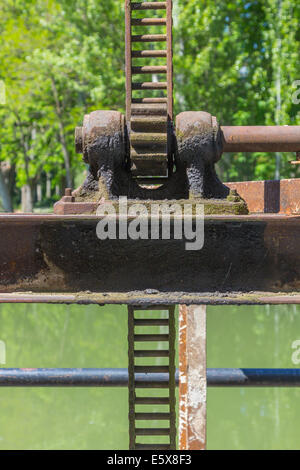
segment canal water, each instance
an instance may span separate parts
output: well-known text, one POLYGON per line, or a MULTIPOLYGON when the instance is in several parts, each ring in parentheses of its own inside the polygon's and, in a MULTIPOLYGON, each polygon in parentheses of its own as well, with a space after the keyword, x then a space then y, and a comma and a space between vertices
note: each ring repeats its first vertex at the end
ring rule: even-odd
MULTIPOLYGON (((0 388, 0 449, 128 449, 127 389, 95 389, 0 388)), ((127 309, 122 306, 82 306, 19 305, 1 304, 0 309, 0 340, 5 346, 5 362, 0 367, 101 367, 127 367, 127 309)), ((240 306, 208 307, 207 317, 208 351, 208 367, 237 367, 287 368, 300 367, 297 362, 300 357, 293 348, 293 343, 300 339, 300 307, 291 306, 240 306)), ((208 449, 300 449, 300 389, 245 389, 215 389, 209 388, 208 393, 208 449)))

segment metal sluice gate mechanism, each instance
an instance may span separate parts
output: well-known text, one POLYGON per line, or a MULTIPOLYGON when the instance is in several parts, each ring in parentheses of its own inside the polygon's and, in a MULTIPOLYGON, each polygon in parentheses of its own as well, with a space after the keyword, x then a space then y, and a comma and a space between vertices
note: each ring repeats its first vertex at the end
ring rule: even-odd
MULTIPOLYGON (((164 183, 173 171, 173 147, 172 143, 173 125, 173 74, 172 51, 172 1, 162 2, 136 3, 126 0, 125 4, 126 84, 126 118, 130 149, 131 173, 137 178, 137 182, 145 184, 157 183, 157 177, 160 177, 159 183, 164 183), (135 76, 143 74, 162 75, 166 77, 166 81, 137 82, 133 80, 135 76), (165 34, 134 34, 134 28, 149 30, 153 26, 166 28, 165 34), (167 46, 163 50, 134 48, 135 44, 155 43, 164 42, 167 46), (146 12, 164 11, 163 17, 144 17, 134 18, 134 12, 146 12), (165 65, 148 65, 157 58, 164 58, 165 65), (144 65, 134 65, 134 59, 143 59, 144 65), (133 91, 138 91, 145 96, 134 98, 133 91), (151 93, 155 95, 159 89, 161 96, 148 97, 151 93)), ((175 328, 174 307, 166 307, 167 319, 161 307, 156 308, 157 314, 154 319, 137 308, 128 307, 129 381, 129 448, 139 450, 161 450, 176 449, 175 368, 175 328), (163 389, 159 383, 136 383, 135 378, 136 373, 154 374, 159 373, 167 373, 169 378, 168 384, 163 389), (164 345, 164 349, 141 349, 143 345, 153 344, 154 341, 164 345), (143 443, 137 442, 143 436, 152 436, 151 442, 143 443), (153 327, 165 330, 168 332, 154 334, 149 332, 153 327), (156 436, 164 436, 165 443, 154 443, 156 436), (141 394, 146 390, 156 390, 155 394, 141 394), (136 423, 147 422, 147 427, 141 427, 136 423), (148 412, 149 405, 158 411, 148 412), (159 421, 168 425, 156 427, 159 421), (137 334, 135 328, 141 329, 142 333, 137 334), (163 365, 157 365, 158 360, 163 365)))

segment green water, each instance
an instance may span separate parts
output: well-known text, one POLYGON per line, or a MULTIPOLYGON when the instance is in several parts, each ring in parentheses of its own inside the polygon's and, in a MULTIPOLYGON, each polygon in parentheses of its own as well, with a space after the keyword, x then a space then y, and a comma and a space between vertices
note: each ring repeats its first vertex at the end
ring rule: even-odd
MULTIPOLYGON (((95 389, 0 388, 0 449, 126 449, 128 445, 127 389, 95 389)), ((6 345, 6 367, 127 367, 127 313, 125 307, 22 305, 1 304, 0 309, 0 338, 6 345)), ((208 389, 208 449, 299 449, 300 405, 300 391, 296 389, 208 389)), ((292 342, 300 338, 300 309, 293 306, 261 307, 222 307, 208 307, 207 323, 208 339, 208 367, 300 367, 292 363, 292 342)))

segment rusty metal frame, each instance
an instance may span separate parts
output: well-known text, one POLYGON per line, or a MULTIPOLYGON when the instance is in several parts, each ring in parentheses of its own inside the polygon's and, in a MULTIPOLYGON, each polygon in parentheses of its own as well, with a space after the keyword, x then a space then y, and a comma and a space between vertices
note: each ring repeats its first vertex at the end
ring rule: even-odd
MULTIPOLYGON (((125 57, 126 79, 126 116, 127 126, 130 126, 131 110, 132 94, 132 63, 131 50, 132 46, 131 39, 131 0, 125 0, 125 57)), ((130 127, 128 128, 129 132, 130 132, 130 127)))
POLYGON ((205 221, 205 245, 201 251, 186 251, 184 240, 98 240, 96 234, 97 217, 93 216, 0 215, 0 231, 2 235, 0 250, 0 302, 96 303, 101 304, 112 303, 137 305, 154 304, 236 304, 299 303, 300 267, 299 239, 300 233, 300 216, 260 214, 245 216, 206 216, 205 221), (209 272, 214 272, 214 277, 208 276, 209 272), (163 264, 169 269, 160 269, 163 264))
POLYGON ((179 446, 181 450, 205 450, 206 446, 206 396, 207 392, 206 349, 206 307, 202 305, 196 306, 194 305, 190 306, 182 305, 179 309, 179 446))

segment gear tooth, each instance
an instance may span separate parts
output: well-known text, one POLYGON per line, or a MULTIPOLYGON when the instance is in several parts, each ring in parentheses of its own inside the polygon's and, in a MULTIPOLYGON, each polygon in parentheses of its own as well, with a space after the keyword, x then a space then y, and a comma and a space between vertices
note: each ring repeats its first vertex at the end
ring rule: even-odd
POLYGON ((160 2, 131 2, 127 0, 126 5, 126 115, 128 124, 130 145, 130 152, 134 177, 168 177, 169 169, 173 168, 172 140, 173 136, 170 123, 173 119, 173 78, 172 55, 172 1, 160 2), (166 10, 165 16, 146 18, 136 18, 131 15, 136 10, 166 10), (137 42, 149 42, 153 43, 162 42, 166 44, 165 49, 133 50, 133 44, 137 42), (149 64, 133 64, 135 58, 151 59, 156 57, 166 57, 166 64, 161 65, 149 64), (132 76, 141 74, 147 74, 151 76, 168 76, 165 82, 161 78, 151 81, 133 81, 132 76), (166 93, 160 97, 155 96, 151 97, 137 98, 132 96, 134 90, 166 93), (159 29, 157 34, 147 34, 147 27, 153 27, 153 25, 164 29, 163 33, 159 29), (165 133, 164 148, 159 144, 160 148, 158 149, 157 135, 165 133), (146 34, 135 34, 134 26, 143 27, 146 34), (143 143, 137 143, 137 133, 144 134, 143 143), (138 152, 136 147, 148 147, 148 152, 138 152), (161 119, 165 115, 165 122, 161 119), (165 155, 162 160, 161 155, 165 155), (137 116, 141 117, 140 121, 137 116))

